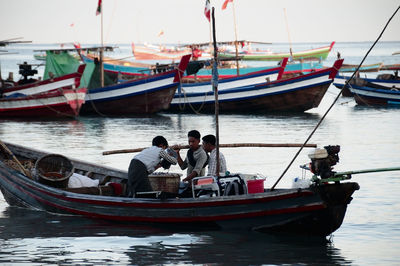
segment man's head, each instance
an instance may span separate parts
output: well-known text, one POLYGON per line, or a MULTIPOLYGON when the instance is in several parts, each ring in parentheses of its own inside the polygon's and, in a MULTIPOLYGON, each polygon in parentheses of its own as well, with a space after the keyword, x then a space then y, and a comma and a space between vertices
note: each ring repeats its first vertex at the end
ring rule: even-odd
POLYGON ((168 147, 168 143, 166 139, 162 136, 157 136, 153 138, 152 143, 153 146, 162 147, 160 148, 166 149, 168 147))
POLYGON ((203 149, 207 152, 211 152, 215 147, 216 142, 216 138, 215 136, 210 134, 211 135, 207 135, 202 138, 203 142, 203 149))
POLYGON ((200 146, 200 139, 201 135, 200 135, 199 131, 195 130, 192 130, 188 132, 188 142, 190 149, 195 150, 197 150, 200 146))

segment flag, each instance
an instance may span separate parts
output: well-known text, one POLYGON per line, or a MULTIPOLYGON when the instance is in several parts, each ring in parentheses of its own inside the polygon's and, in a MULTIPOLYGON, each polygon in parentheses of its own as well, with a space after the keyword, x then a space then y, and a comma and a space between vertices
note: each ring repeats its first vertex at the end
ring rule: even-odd
POLYGON ((96 11, 96 16, 100 14, 101 14, 102 0, 98 0, 98 5, 96 11))
POLYGON ((210 22, 210 1, 208 0, 206 0, 205 6, 204 13, 209 22, 210 22))
POLYGON ((158 37, 164 34, 164 31, 162 30, 158 33, 158 37))
POLYGON ((229 2, 233 2, 233 0, 225 0, 222 6, 222 10, 225 10, 229 2))

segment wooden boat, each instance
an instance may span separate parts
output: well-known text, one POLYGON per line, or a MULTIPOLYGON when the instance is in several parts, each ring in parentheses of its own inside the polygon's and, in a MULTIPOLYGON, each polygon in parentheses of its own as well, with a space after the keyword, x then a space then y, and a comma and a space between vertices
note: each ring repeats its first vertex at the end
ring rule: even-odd
MULTIPOLYGON (((135 77, 142 77, 151 73, 153 65, 149 64, 142 63, 116 59, 105 57, 103 58, 104 64, 104 71, 111 74, 118 75, 119 73, 123 75, 127 75, 135 77)), ((81 58, 84 63, 93 63, 96 57, 91 54, 85 54, 81 53, 81 58)))
POLYGON ((84 102, 87 89, 83 88, 77 89, 69 89, 61 88, 58 90, 53 90, 31 95, 0 98, 0 117, 27 117, 31 118, 46 117, 73 117, 78 116, 81 107, 84 102))
MULTIPOLYGON (((6 87, 8 88, 3 88, 2 93, 3 96, 8 97, 12 96, 14 94, 32 95, 35 94, 55 90, 62 88, 78 88, 80 84, 80 80, 85 69, 85 65, 80 65, 75 73, 67 74, 62 76, 44 80, 40 81, 36 80, 29 80, 28 82, 24 82, 24 80, 22 80, 14 86, 6 87)), ((24 79, 27 80, 27 78, 24 79)))
POLYGON ((379 70, 392 70, 394 71, 398 70, 396 71, 400 70, 400 64, 390 64, 386 65, 383 65, 381 69, 379 70))
MULTIPOLYGON (((383 63, 374 63, 376 64, 363 65, 357 70, 360 72, 377 72, 381 70, 383 70, 383 63)), ((340 70, 340 72, 354 72, 358 67, 358 65, 350 64, 343 64, 340 70)))
MULTIPOLYGON (((237 230, 252 230, 272 232, 283 232, 324 237, 338 229, 342 223, 353 192, 359 189, 359 184, 352 182, 342 182, 337 178, 333 180, 316 178, 310 187, 285 189, 263 190, 259 193, 250 193, 245 182, 241 182, 242 191, 233 195, 223 195, 217 185, 218 195, 213 196, 206 194, 198 197, 197 193, 186 195, 162 191, 137 194, 135 198, 128 198, 121 195, 127 176, 127 172, 84 161, 64 158, 71 162, 73 167, 58 166, 66 176, 75 173, 89 176, 101 184, 97 187, 66 188, 55 180, 45 183, 43 177, 47 172, 40 172, 43 158, 58 158, 63 156, 52 154, 13 144, 5 143, 17 159, 13 159, 4 148, 0 148, 0 188, 6 201, 10 205, 65 215, 77 215, 96 219, 135 224, 143 223, 177 229, 188 228, 192 230, 218 230, 222 229, 237 230), (30 179, 30 170, 35 164, 36 174, 30 179), (22 172, 20 164, 25 167, 22 172)), ((220 183, 242 180, 241 174, 219 178, 220 183)), ((165 174, 164 179, 169 179, 170 174, 165 174)), ((57 160, 53 159, 54 164, 57 168, 57 160)))
POLYGON ((356 78, 355 80, 350 82, 349 90, 353 95, 357 104, 362 105, 391 105, 400 106, 400 78, 393 80, 372 79, 368 79, 356 78))
MULTIPOLYGON (((162 72, 170 69, 173 64, 158 64, 154 65, 115 59, 111 58, 104 58, 104 71, 115 76, 120 73, 125 78, 129 79, 141 77, 151 74, 162 72)), ((298 62, 300 63, 291 62, 286 65, 285 72, 289 74, 298 73, 309 73, 323 68, 323 65, 319 62, 298 62)), ((212 69, 204 66, 211 65, 210 60, 202 60, 198 61, 190 61, 187 69, 191 67, 189 65, 201 64, 201 68, 197 71, 195 77, 191 72, 190 74, 186 71, 183 79, 211 79, 212 69)), ((218 67, 219 77, 224 78, 233 77, 237 75, 237 68, 232 64, 228 66, 225 64, 218 67)), ((239 74, 247 74, 277 67, 277 66, 272 66, 252 67, 239 67, 239 74)), ((86 63, 93 63, 95 56, 82 54, 82 60, 86 63)))
POLYGON ((136 45, 132 44, 132 51, 136 60, 176 60, 187 54, 192 53, 192 50, 188 49, 171 49, 163 47, 159 47, 152 45, 136 45))
POLYGON ((89 88, 86 98, 86 103, 82 106, 81 115, 90 114, 119 115, 138 114, 149 114, 168 109, 169 105, 179 84, 180 78, 185 69, 191 57, 190 53, 182 58, 178 68, 169 71, 154 75, 149 75, 145 77, 103 87, 89 88))
MULTIPOLYGON (((332 68, 328 68, 286 79, 280 79, 273 81, 272 77, 269 82, 259 80, 252 83, 245 80, 252 77, 252 74, 242 75, 234 78, 222 79, 218 80, 219 92, 219 107, 221 112, 257 112, 290 111, 303 112, 312 108, 318 107, 319 104, 333 80, 343 60, 337 60, 332 68)), ((213 112, 214 108, 214 94, 210 82, 195 84, 182 84, 182 91, 178 91, 173 99, 169 110, 173 111, 184 112, 198 111, 207 112, 213 112)), ((271 72, 263 72, 264 75, 274 75, 279 69, 268 70, 271 72)))
MULTIPOLYGON (((292 57, 293 60, 325 60, 332 49, 335 42, 333 42, 328 46, 326 46, 308 50, 297 52, 293 52, 292 55, 289 53, 259 53, 255 52, 240 54, 239 55, 242 60, 246 60, 269 61, 279 61, 283 59, 283 58, 292 57)), ((224 59, 225 58, 236 58, 236 54, 232 53, 219 53, 219 57, 224 59)))
POLYGON ((350 76, 337 75, 333 83, 337 88, 342 89, 342 95, 346 97, 352 97, 353 93, 350 89, 352 86, 353 88, 358 87, 361 93, 362 95, 360 88, 366 86, 373 90, 374 86, 378 89, 383 89, 385 92, 389 90, 395 91, 400 89, 400 79, 396 75, 386 74, 382 74, 377 76, 377 78, 353 78, 350 84, 346 85, 346 81, 350 79, 350 76))
POLYGON ((85 66, 83 65, 79 67, 77 72, 59 77, 41 81, 35 81, 31 79, 24 79, 26 84, 18 85, 4 88, 1 92, 3 97, 0 97, 0 117, 63 117, 78 116, 82 105, 85 101, 86 92, 86 88, 78 88, 80 84, 80 80, 85 66))

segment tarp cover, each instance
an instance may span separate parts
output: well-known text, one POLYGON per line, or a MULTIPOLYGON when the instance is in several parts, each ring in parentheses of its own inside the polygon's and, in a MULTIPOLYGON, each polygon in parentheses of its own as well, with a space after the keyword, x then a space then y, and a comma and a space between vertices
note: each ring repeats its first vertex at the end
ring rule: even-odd
MULTIPOLYGON (((49 72, 53 73, 54 77, 58 77, 76 72, 81 62, 66 51, 59 51, 55 52, 51 51, 46 51, 46 65, 44 75, 44 79, 49 79, 50 77, 49 72)), ((86 63, 86 66, 80 82, 80 88, 84 88, 91 89, 100 87, 100 67, 94 63, 86 63)), ((104 77, 104 82, 105 86, 114 84, 115 82, 105 74, 104 77)))

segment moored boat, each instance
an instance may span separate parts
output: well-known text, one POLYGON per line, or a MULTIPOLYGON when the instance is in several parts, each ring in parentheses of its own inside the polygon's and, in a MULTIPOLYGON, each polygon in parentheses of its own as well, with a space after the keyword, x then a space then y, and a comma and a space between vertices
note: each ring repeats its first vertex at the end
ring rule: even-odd
POLYGON ((373 92, 375 87, 375 89, 384 90, 383 92, 393 91, 395 96, 396 91, 400 90, 400 79, 398 76, 390 74, 381 74, 374 78, 364 78, 356 77, 348 84, 345 83, 350 79, 350 76, 338 75, 335 77, 334 84, 337 88, 342 89, 342 95, 346 97, 352 97, 354 92, 350 90, 351 87, 356 88, 360 93, 363 87, 369 87, 370 94, 372 97, 372 90, 373 92))
POLYGON ((86 65, 80 65, 75 73, 65 75, 40 81, 37 81, 31 78, 26 78, 37 72, 29 71, 30 65, 24 64, 20 66, 23 71, 19 73, 24 74, 24 79, 20 80, 16 85, 3 88, 0 92, 0 117, 27 117, 31 118, 46 117, 73 117, 78 116, 81 108, 85 101, 86 92, 86 88, 79 88, 82 74, 86 65))
MULTIPOLYGON (((293 60, 325 60, 332 49, 335 43, 336 42, 332 42, 329 46, 325 46, 312 49, 308 50, 290 53, 289 52, 285 53, 266 53, 250 52, 242 54, 238 54, 242 60, 271 61, 279 61, 283 59, 283 58, 292 57, 293 60)), ((219 53, 219 58, 236 58, 236 54, 232 53, 219 53)))
POLYGON ((47 117, 73 117, 78 116, 82 105, 84 103, 87 90, 85 88, 71 89, 59 88, 61 89, 43 92, 36 94, 19 96, 15 97, 11 96, 10 97, 0 98, 0 117, 6 118, 17 117, 40 118, 47 117))
MULTIPOLYGON (((273 80, 272 75, 269 81, 265 80, 253 83, 248 82, 238 83, 238 81, 246 80, 246 77, 251 77, 251 74, 236 77, 227 79, 221 79, 218 81, 219 91, 219 107, 221 112, 257 112, 290 111, 303 112, 312 108, 317 107, 322 99, 341 65, 344 60, 337 60, 333 67, 320 70, 311 73, 283 79, 273 80), (224 84, 230 84, 234 84, 228 87, 224 84)), ((210 82, 195 84, 182 84, 182 91, 178 91, 171 103, 170 111, 190 112, 194 111, 199 112, 213 112, 215 99, 211 84, 210 82)), ((278 69, 273 69, 269 71, 270 76, 278 71, 278 69)))

